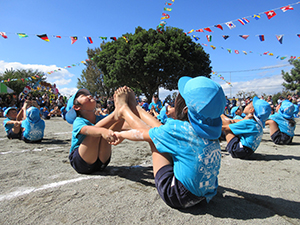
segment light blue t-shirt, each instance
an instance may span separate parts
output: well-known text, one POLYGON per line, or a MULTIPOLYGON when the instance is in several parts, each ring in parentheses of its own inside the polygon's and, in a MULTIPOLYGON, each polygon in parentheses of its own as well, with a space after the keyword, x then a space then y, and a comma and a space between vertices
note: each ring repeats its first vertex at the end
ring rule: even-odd
POLYGON ((241 120, 244 119, 242 116, 236 115, 233 119, 241 120))
MULTIPOLYGON (((82 127, 87 126, 93 126, 95 125, 88 120, 82 117, 76 117, 76 118, 73 123, 73 127, 71 144, 70 153, 81 144, 84 139, 85 139, 86 135, 80 134, 78 133, 81 131, 82 127)), ((96 116, 96 123, 98 122, 106 116, 100 115, 101 116, 96 116)))
POLYGON ((155 111, 159 113, 160 110, 158 110, 157 107, 160 109, 162 108, 161 102, 159 100, 157 103, 151 102, 149 106, 149 110, 151 110, 152 106, 154 106, 155 111))
POLYGON ((233 133, 235 135, 239 137, 242 145, 250 148, 254 151, 257 149, 262 139, 263 135, 263 129, 255 120, 251 119, 245 119, 247 120, 242 120, 238 122, 229 125, 229 127, 233 133))
POLYGON ((274 113, 276 114, 270 115, 268 119, 272 120, 276 122, 280 131, 292 137, 294 136, 294 132, 296 127, 296 125, 292 127, 289 125, 289 121, 282 116, 282 115, 278 113, 274 113))
POLYGON ((159 127, 156 127, 149 130, 149 134, 158 151, 161 153, 168 153, 172 155, 174 166, 174 175, 190 192, 197 196, 205 196, 208 203, 214 195, 215 196, 217 192, 218 182, 218 177, 221 160, 221 154, 220 145, 218 140, 209 140, 201 137, 196 134, 189 122, 176 120, 168 117, 166 124, 159 127))
POLYGON ((34 123, 29 122, 29 119, 27 118, 23 121, 22 122, 21 127, 25 129, 23 133, 23 136, 27 139, 31 141, 35 141, 40 140, 43 138, 44 134, 45 124, 44 120, 40 119, 38 122, 34 123))
POLYGON ((3 125, 7 134, 8 134, 8 131, 12 129, 14 126, 14 124, 8 124, 6 123, 12 120, 8 118, 7 118, 3 121, 3 125))

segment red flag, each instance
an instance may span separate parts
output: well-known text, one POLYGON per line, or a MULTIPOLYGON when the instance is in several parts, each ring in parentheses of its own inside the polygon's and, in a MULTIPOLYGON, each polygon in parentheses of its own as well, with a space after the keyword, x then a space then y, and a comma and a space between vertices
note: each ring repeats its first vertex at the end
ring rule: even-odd
POLYGON ((293 10, 293 7, 292 7, 288 5, 288 6, 283 7, 279 8, 284 12, 286 12, 288 10, 293 10))
POLYGON ((223 30, 223 27, 219 24, 214 26, 218 28, 222 30, 223 30))
POLYGON ((46 34, 41 34, 43 35, 38 35, 36 36, 47 42, 51 41, 49 40, 46 34))
POLYGON ((0 34, 3 38, 7 39, 8 38, 5 32, 0 32, 0 34))
POLYGON ((196 32, 204 32, 204 30, 203 29, 200 29, 196 30, 196 32))
POLYGON ((71 39, 71 44, 74 44, 78 39, 78 37, 76 36, 72 36, 70 37, 71 39))
POLYGON ((61 36, 55 35, 52 36, 56 38, 61 38, 61 36))
POLYGON ((204 28, 204 30, 209 31, 207 32, 212 32, 210 28, 204 28))
POLYGON ((238 54, 239 54, 239 51, 238 50, 234 50, 235 53, 238 54))
POLYGON ((270 52, 268 51, 266 52, 262 53, 265 55, 266 55, 270 52))
POLYGON ((276 14, 274 10, 271 10, 264 13, 267 15, 268 19, 269 19, 273 18, 276 14))

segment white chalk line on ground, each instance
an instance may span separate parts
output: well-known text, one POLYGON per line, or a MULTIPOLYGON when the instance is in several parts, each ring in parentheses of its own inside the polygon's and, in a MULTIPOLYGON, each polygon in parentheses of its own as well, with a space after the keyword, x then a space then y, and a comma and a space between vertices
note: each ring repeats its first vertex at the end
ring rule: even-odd
POLYGON ((15 153, 13 154, 19 153, 32 152, 30 151, 35 152, 47 150, 53 150, 62 148, 64 147, 50 147, 52 148, 36 149, 38 148, 33 149, 29 149, 16 152, 18 151, 16 151, 0 152, 0 155, 10 154, 15 153))
POLYGON ((9 200, 25 195, 32 193, 49 189, 55 188, 68 184, 78 182, 83 180, 96 179, 101 179, 105 177, 101 176, 97 176, 99 175, 95 176, 81 177, 69 180, 59 181, 61 182, 56 182, 44 185, 38 188, 31 187, 25 188, 22 190, 15 191, 4 195, 0 195, 0 201, 9 200))
POLYGON ((54 135, 63 134, 71 134, 73 132, 62 132, 58 133, 54 133, 54 135))

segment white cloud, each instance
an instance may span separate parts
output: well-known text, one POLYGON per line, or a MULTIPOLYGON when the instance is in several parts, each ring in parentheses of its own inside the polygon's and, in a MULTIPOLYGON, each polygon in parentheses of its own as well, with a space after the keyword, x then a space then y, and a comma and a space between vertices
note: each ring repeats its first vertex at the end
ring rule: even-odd
POLYGON ((56 80, 52 82, 54 83, 58 86, 61 85, 65 85, 69 84, 72 80, 73 79, 58 79, 60 80, 56 80))
POLYGON ((71 95, 75 94, 78 89, 79 88, 63 88, 59 89, 60 94, 61 94, 68 97, 73 96, 71 95))
POLYGON ((174 92, 178 92, 178 90, 176 90, 170 91, 163 88, 159 88, 159 96, 160 100, 164 100, 170 93, 171 97, 174 92))
MULTIPOLYGON (((42 72, 46 73, 47 78, 47 81, 51 83, 54 83, 54 81, 61 80, 65 78, 69 78, 75 76, 72 74, 66 69, 61 68, 54 65, 46 66, 48 65, 30 64, 22 64, 18 62, 5 62, 2 60, 0 60, 0 73, 2 73, 6 70, 10 70, 11 69, 15 70, 20 69, 27 69, 38 70, 42 72), (60 69, 59 71, 49 74, 46 72, 49 72, 60 69)), ((66 81, 62 81, 62 83, 68 81, 70 80, 64 80, 66 81)))
POLYGON ((232 82, 232 87, 231 87, 227 84, 223 84, 221 85, 225 93, 225 95, 233 97, 234 96, 240 91, 248 92, 253 91, 258 95, 260 95, 264 93, 268 95, 269 94, 274 94, 282 91, 283 89, 282 83, 285 81, 282 79, 282 75, 275 75, 275 76, 264 78, 258 79, 254 79, 249 81, 241 82, 232 82))

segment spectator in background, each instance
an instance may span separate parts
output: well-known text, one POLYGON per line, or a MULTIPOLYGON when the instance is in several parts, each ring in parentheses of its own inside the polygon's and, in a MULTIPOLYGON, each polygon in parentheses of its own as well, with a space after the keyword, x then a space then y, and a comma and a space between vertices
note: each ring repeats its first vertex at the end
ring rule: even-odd
POLYGON ((158 95, 156 94, 153 95, 153 100, 150 104, 148 109, 150 110, 153 109, 155 110, 155 112, 159 113, 162 108, 162 105, 158 98, 158 95))
POLYGON ((234 96, 231 102, 232 105, 231 108, 237 106, 237 102, 235 98, 234 96))
POLYGON ((275 113, 274 112, 274 108, 275 110, 272 98, 272 95, 269 95, 266 101, 268 102, 271 108, 271 114, 275 113))

